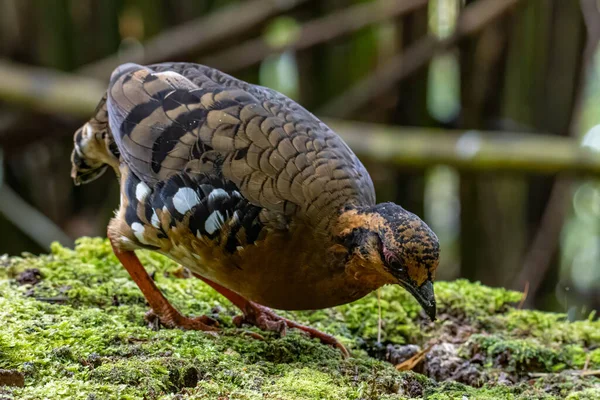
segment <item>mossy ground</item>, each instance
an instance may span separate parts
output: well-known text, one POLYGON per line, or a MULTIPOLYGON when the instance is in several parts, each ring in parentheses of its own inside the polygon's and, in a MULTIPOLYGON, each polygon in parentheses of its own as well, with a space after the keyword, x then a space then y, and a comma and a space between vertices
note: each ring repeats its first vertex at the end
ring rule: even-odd
POLYGON ((284 337, 261 332, 265 340, 258 340, 232 326, 232 317, 238 312, 223 298, 197 279, 178 279, 177 265, 154 253, 140 252, 140 257, 168 298, 185 314, 207 314, 218 320, 223 330, 217 337, 200 332, 148 328, 143 317, 148 308, 140 292, 114 257, 106 240, 83 238, 74 251, 55 245, 51 255, 0 259, 0 369, 21 371, 25 377, 25 387, 0 387, 0 399, 65 399, 395 399, 416 398, 439 399, 600 399, 600 378, 580 375, 582 370, 600 369, 600 321, 567 322, 565 315, 514 309, 522 294, 460 281, 436 283, 440 319, 435 324, 428 322, 416 303, 401 288, 387 287, 381 290, 382 340, 387 346, 377 345, 378 307, 375 293, 350 305, 320 311, 287 313, 284 315, 338 336, 352 353, 351 359, 343 360, 339 352, 293 331, 284 337), (398 372, 390 362, 405 344, 435 345, 414 371, 398 372))

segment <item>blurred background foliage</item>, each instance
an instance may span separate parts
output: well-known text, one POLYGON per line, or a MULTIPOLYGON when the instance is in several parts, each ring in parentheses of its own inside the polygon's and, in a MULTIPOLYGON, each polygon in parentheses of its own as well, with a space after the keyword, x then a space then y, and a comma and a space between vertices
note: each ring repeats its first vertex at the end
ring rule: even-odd
POLYGON ((600 66, 597 48, 600 26, 597 0, 203 0, 0 0, 0 145, 2 152, 0 198, 0 253, 43 252, 53 239, 68 245, 81 235, 102 235, 119 198, 117 183, 110 173, 86 188, 73 187, 69 174, 73 132, 90 114, 87 99, 104 85, 112 69, 121 62, 189 61, 211 65, 242 79, 280 90, 323 118, 345 118, 339 126, 358 133, 359 140, 348 142, 364 158, 375 183, 379 201, 395 201, 424 218, 440 236, 443 254, 438 279, 470 278, 491 285, 527 291, 526 306, 566 312, 574 318, 583 317, 600 308, 600 185, 597 178, 600 153, 595 167, 578 168, 579 148, 600 152, 600 66), (386 132, 385 143, 407 144, 407 150, 391 162, 378 162, 379 153, 366 145, 373 130, 386 132), (447 156, 435 157, 447 145, 441 140, 431 140, 431 132, 458 138, 447 156), (485 160, 483 149, 489 139, 498 159, 492 165, 474 162, 485 160), (574 156, 559 167, 548 166, 568 147, 574 156), (529 138, 529 151, 522 153, 520 137, 529 138), (542 156, 549 164, 527 158, 531 151, 542 156), (52 71, 68 73, 55 82, 52 71), (413 155, 410 150, 418 145, 425 150, 413 155))

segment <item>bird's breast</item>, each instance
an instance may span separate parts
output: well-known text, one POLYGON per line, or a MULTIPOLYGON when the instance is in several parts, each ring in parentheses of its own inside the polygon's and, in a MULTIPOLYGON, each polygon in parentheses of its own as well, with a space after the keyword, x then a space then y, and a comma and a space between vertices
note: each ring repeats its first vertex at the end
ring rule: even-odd
POLYGON ((298 219, 268 219, 272 215, 249 203, 233 188, 215 186, 212 181, 194 182, 185 174, 174 175, 152 192, 147 185, 124 167, 122 175, 122 206, 112 228, 129 243, 159 251, 197 274, 262 305, 280 309, 319 309, 351 302, 369 293, 373 288, 369 282, 347 268, 347 253, 333 250, 337 245, 327 231, 302 222, 298 219))
POLYGON ((293 239, 298 236, 288 232, 269 234, 264 240, 243 248, 233 255, 226 255, 208 246, 191 251, 189 246, 174 246, 168 255, 187 267, 193 272, 217 283, 257 303, 277 309, 294 310, 321 309, 351 302, 363 297, 373 289, 346 271, 345 260, 342 255, 329 251, 330 243, 322 238, 318 239, 311 239, 304 236, 303 240, 293 239))

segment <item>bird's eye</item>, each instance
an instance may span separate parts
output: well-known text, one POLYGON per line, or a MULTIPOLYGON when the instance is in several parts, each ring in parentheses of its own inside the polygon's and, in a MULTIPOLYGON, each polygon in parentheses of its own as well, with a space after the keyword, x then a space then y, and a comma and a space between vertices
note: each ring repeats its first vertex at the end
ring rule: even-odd
POLYGON ((387 265, 390 265, 391 269, 397 273, 406 273, 406 269, 404 265, 399 259, 395 258, 394 259, 390 264, 387 265))

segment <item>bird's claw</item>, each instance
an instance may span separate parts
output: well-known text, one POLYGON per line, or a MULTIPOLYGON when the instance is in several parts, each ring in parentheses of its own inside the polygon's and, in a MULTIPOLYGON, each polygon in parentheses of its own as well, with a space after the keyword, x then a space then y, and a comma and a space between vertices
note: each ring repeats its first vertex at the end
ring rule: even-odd
POLYGON ((304 325, 302 325, 278 315, 268 308, 250 301, 243 311, 243 315, 234 317, 233 322, 236 326, 240 327, 244 323, 255 326, 263 330, 278 332, 281 336, 285 336, 288 328, 295 328, 305 333, 311 338, 318 338, 322 343, 330 345, 340 350, 345 358, 349 357, 349 351, 333 336, 304 325))
POLYGON ((183 316, 177 312, 170 312, 163 315, 159 315, 154 310, 150 310, 145 314, 144 318, 148 323, 149 327, 154 330, 158 330, 161 325, 167 328, 178 328, 188 330, 196 330, 214 333, 217 331, 218 321, 205 315, 198 317, 194 317, 192 318, 183 316))

